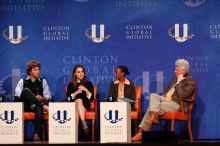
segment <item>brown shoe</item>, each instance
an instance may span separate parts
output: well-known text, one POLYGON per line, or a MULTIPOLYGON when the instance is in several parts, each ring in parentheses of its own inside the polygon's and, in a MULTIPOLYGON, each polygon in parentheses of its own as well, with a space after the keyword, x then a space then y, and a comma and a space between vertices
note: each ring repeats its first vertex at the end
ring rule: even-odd
POLYGON ((142 139, 142 133, 143 132, 139 133, 140 132, 136 133, 134 137, 132 137, 131 141, 134 142, 140 142, 142 139))
POLYGON ((158 113, 156 112, 151 111, 149 112, 150 116, 150 120, 151 120, 153 125, 158 125, 159 123, 158 117, 158 113))
POLYGON ((144 121, 145 124, 151 126, 152 124, 152 120, 147 118, 145 118, 144 121))
POLYGON ((137 133, 136 133, 134 137, 132 137, 131 141, 134 142, 140 142, 142 139, 142 135, 143 129, 141 128, 139 128, 137 133))

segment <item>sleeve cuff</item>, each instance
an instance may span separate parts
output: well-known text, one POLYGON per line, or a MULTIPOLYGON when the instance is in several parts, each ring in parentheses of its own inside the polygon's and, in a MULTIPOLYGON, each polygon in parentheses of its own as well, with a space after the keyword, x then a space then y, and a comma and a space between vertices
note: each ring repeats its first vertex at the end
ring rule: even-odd
POLYGON ((71 95, 72 99, 76 98, 71 94, 70 97, 71 95))
POLYGON ((92 94, 90 92, 88 95, 87 93, 87 98, 90 99, 91 99, 92 94))

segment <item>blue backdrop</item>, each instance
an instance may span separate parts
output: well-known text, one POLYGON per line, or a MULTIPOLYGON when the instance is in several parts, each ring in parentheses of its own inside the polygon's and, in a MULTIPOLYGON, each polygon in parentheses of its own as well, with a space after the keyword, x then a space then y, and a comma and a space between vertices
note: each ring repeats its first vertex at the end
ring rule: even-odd
POLYGON ((143 86, 143 91, 142 112, 145 112, 148 105, 148 97, 151 92, 161 93, 166 85, 174 75, 174 63, 177 58, 186 58, 191 63, 191 73, 198 83, 198 90, 193 115, 193 134, 196 139, 216 139, 220 138, 220 103, 218 99, 220 95, 219 61, 220 57, 220 15, 219 11, 220 5, 220 0, 64 0, 0 0, 0 83, 0 94, 5 95, 7 101, 13 101, 14 89, 18 81, 21 77, 25 77, 25 66, 26 62, 32 59, 36 59, 40 61, 42 65, 42 76, 46 78, 51 89, 54 101, 58 101, 65 97, 64 92, 64 88, 70 80, 72 69, 75 64, 79 63, 83 64, 86 68, 87 73, 93 84, 98 86, 99 102, 108 95, 109 83, 114 79, 113 72, 115 67, 122 64, 127 65, 131 73, 128 78, 134 81, 136 85, 143 86), (96 27, 96 29, 92 28, 92 25, 96 27))

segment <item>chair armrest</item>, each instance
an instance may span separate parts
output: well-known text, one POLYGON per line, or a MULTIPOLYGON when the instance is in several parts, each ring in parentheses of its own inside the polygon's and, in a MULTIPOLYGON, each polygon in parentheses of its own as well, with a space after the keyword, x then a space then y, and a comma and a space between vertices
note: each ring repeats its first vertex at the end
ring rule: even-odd
POLYGON ((139 111, 140 107, 141 101, 140 99, 136 99, 134 105, 134 107, 135 111, 139 111))
POLYGON ((193 99, 180 98, 180 101, 189 102, 193 102, 195 100, 193 99))
POLYGON ((90 109, 91 111, 95 111, 96 105, 97 100, 95 99, 93 99, 90 103, 90 109))
POLYGON ((194 99, 184 99, 180 98, 180 104, 181 112, 184 113, 188 113, 189 112, 187 108, 184 106, 183 102, 187 102, 191 104, 192 102, 193 104, 194 99))
POLYGON ((191 113, 195 99, 196 94, 196 90, 191 97, 192 98, 179 98, 180 100, 180 107, 181 105, 180 109, 181 107, 181 112, 186 113, 188 112, 191 113), (185 108, 183 102, 185 102, 189 104, 189 109, 186 109, 186 106, 185 108))

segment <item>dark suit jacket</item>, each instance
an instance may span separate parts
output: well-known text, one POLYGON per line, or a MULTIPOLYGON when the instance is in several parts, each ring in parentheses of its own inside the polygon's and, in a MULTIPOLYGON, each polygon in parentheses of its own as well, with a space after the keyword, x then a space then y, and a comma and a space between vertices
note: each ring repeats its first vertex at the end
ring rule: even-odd
MULTIPOLYGON (((172 97, 173 97, 173 101, 178 102, 176 103, 180 104, 180 99, 178 98, 191 98, 191 97, 196 91, 197 85, 196 87, 196 82, 197 81, 193 80, 192 76, 188 76, 183 80, 181 81, 177 84, 176 85, 174 84, 177 82, 177 78, 175 76, 173 79, 167 86, 165 90, 164 91, 163 95, 165 96, 170 89, 175 85, 175 87, 174 86, 175 90, 175 91, 172 97)), ((184 106, 186 106, 188 112, 189 108, 189 103, 185 102, 184 101, 184 106)))

